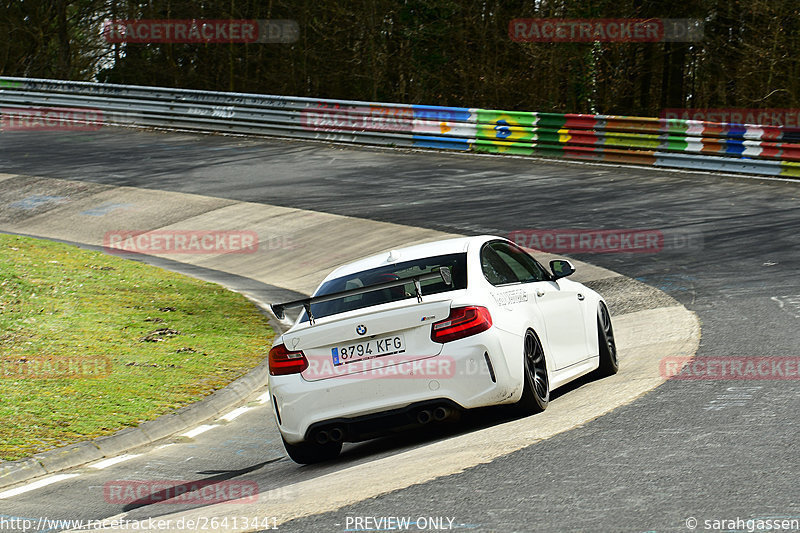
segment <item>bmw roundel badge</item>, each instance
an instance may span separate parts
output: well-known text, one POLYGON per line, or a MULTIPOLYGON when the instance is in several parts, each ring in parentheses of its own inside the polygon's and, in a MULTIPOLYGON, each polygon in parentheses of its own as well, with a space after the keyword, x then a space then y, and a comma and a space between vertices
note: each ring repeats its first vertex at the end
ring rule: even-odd
POLYGON ((367 331, 367 330, 366 326, 362 325, 358 325, 356 328, 356 330, 357 334, 361 335, 365 335, 367 331))

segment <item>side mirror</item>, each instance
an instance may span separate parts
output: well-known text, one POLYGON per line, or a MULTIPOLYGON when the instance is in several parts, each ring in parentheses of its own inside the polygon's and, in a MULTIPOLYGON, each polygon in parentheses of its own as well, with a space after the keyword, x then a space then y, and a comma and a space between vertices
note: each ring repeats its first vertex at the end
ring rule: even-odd
POLYGON ((571 262, 567 260, 553 260, 549 263, 554 279, 558 279, 572 275, 575 271, 575 269, 571 262))

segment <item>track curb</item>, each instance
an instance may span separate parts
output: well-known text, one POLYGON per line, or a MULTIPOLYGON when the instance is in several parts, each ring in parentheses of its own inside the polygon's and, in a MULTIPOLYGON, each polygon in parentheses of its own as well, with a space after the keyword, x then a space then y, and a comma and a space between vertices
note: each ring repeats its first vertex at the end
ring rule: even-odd
POLYGON ((0 489, 28 481, 35 478, 82 466, 101 459, 113 457, 156 442, 193 427, 216 416, 246 400, 253 392, 266 385, 268 376, 268 363, 264 361, 227 386, 194 403, 165 414, 153 420, 143 422, 139 426, 126 428, 111 435, 77 443, 36 454, 28 458, 0 463, 0 489))

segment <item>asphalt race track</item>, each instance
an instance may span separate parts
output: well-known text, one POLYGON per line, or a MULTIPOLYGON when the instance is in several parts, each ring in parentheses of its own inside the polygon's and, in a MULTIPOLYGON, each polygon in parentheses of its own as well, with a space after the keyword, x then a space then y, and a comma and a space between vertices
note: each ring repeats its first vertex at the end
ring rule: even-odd
MULTIPOLYGON (((66 179, 184 193, 307 209, 456 233, 509 235, 516 230, 622 228, 660 230, 666 238, 661 252, 576 254, 572 257, 608 268, 659 288, 699 315, 703 332, 698 358, 799 356, 800 284, 800 190, 796 183, 644 169, 455 154, 364 149, 277 140, 111 130, 95 133, 4 133, 0 138, 0 172, 66 179)), ((698 532, 711 520, 800 518, 797 440, 798 380, 774 379, 669 381, 637 400, 580 427, 464 471, 279 526, 282 531, 376 531, 376 523, 355 518, 407 516, 430 529, 437 524, 473 531, 689 531, 696 518, 698 532)), ((389 442, 382 440, 357 446, 340 462, 300 469, 283 456, 269 410, 254 395, 252 409, 226 425, 117 465, 114 476, 145 472, 155 479, 235 479, 244 474, 274 494, 304 504, 302 494, 280 494, 282 486, 366 463, 438 440, 437 432, 389 442)), ((119 507, 80 495, 108 480, 100 469, 45 488, 0 501, 0 517, 58 516, 105 517, 119 512, 119 507)), ((178 505, 151 505, 128 509, 133 517, 157 516, 182 510, 178 505)), ((479 413, 457 432, 492 425, 495 417, 479 413)), ((742 527, 717 531, 745 531, 742 527)))

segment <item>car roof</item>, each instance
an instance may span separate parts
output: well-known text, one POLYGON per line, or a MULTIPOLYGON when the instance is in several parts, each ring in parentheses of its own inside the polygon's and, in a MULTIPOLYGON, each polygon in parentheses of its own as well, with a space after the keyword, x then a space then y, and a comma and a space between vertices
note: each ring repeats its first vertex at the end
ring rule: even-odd
POLYGON ((337 268, 326 277, 324 281, 376 268, 390 264, 428 257, 458 253, 465 253, 472 244, 480 245, 489 240, 501 239, 501 237, 486 235, 471 237, 460 237, 424 243, 384 252, 355 261, 337 268))

